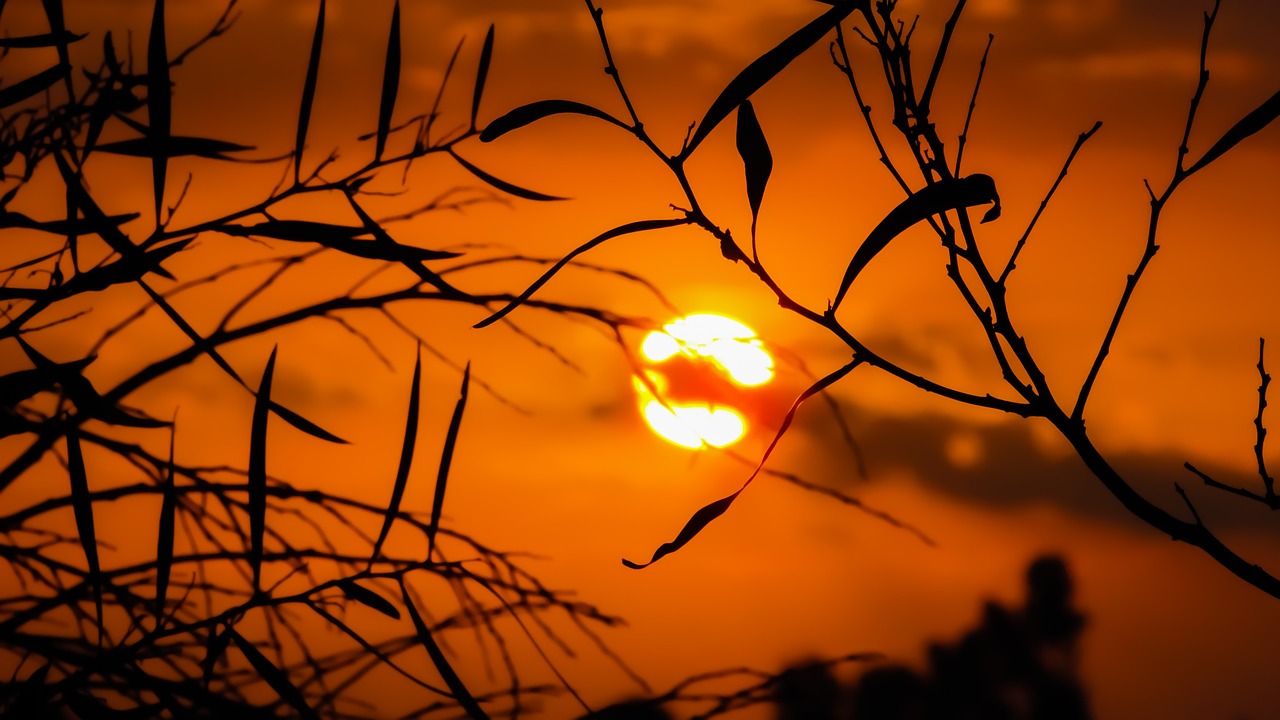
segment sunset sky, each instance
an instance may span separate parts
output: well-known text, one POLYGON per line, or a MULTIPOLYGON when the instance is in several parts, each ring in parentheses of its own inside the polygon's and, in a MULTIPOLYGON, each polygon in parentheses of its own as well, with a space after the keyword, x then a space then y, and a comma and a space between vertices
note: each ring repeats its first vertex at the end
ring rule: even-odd
MULTIPOLYGON (((406 307, 403 318, 502 397, 475 389, 457 451, 445 517, 493 546, 531 551, 540 577, 629 620, 604 639, 659 691, 696 672, 747 665, 768 669, 813 656, 873 650, 918 665, 929 641, 953 641, 977 621, 984 598, 1020 603, 1025 565, 1043 551, 1064 554, 1077 580, 1077 604, 1089 616, 1082 671, 1097 718, 1266 718, 1275 712, 1275 668, 1280 659, 1280 605, 1189 546, 1172 542, 1127 514, 1046 423, 958 405, 863 367, 835 386, 869 470, 863 480, 828 410, 817 401, 803 410, 769 465, 850 494, 927 532, 937 547, 857 511, 765 476, 691 545, 643 572, 624 569, 619 559, 644 560, 700 507, 737 489, 751 468, 715 452, 690 452, 653 436, 638 413, 624 353, 599 327, 526 308, 510 318, 577 367, 500 325, 476 331, 479 307, 406 307)), ((985 251, 1001 267, 1079 134, 1101 120, 1039 224, 1008 285, 1013 317, 1060 398, 1074 398, 1142 248, 1149 208, 1144 178, 1159 192, 1169 180, 1194 86, 1206 0, 973 0, 959 24, 934 106, 941 137, 954 149, 989 32, 994 35, 963 166, 996 178, 1004 216, 982 229, 985 251)), ((1212 529, 1272 573, 1280 571, 1280 532, 1274 514, 1211 491, 1181 467, 1188 460, 1222 480, 1260 490, 1253 454, 1259 337, 1268 338, 1268 369, 1280 371, 1280 232, 1272 214, 1280 189, 1280 128, 1271 126, 1189 181, 1164 213, 1156 258, 1140 285, 1085 413, 1092 438, 1154 503, 1186 516, 1172 483, 1185 487, 1212 529)), ((799 303, 824 308, 857 244, 903 196, 884 169, 824 40, 751 98, 775 159, 757 230, 762 261, 799 303)), ((391 225, 399 241, 484 258, 512 253, 557 258, 603 230, 634 220, 670 217, 684 199, 665 167, 627 132, 583 117, 548 118, 487 144, 470 139, 458 153, 503 179, 569 200, 544 203, 509 198, 391 225)), ((479 48, 490 22, 496 38, 480 122, 547 97, 583 101, 624 117, 585 4, 574 0, 403 1, 404 63, 396 121, 428 111, 455 43, 465 38, 438 128, 465 125, 479 48)), ((383 503, 394 474, 415 345, 383 320, 352 317, 390 359, 392 369, 336 324, 311 323, 227 348, 228 359, 256 378, 273 343, 280 345, 277 388, 286 403, 353 442, 341 448, 282 431, 271 456, 295 485, 350 489, 383 503)), ((809 0, 600 0, 614 58, 644 126, 669 154, 737 71, 828 7, 809 0)), ((254 145, 253 158, 290 153, 317 2, 241 0, 236 26, 174 70, 174 132, 254 145)), ((655 284, 681 312, 721 312, 751 325, 780 362, 738 453, 757 460, 790 402, 810 381, 789 357, 821 376, 849 359, 842 343, 777 306, 774 296, 703 233, 683 229, 619 238, 582 259, 635 272, 655 284)), ((1010 397, 983 335, 947 278, 937 238, 915 229, 874 260, 840 309, 840 320, 872 349, 912 371, 970 392, 1010 397)), ((391 1, 331 0, 306 168, 338 150, 337 168, 360 166, 372 149, 355 137, 374 130, 391 1)), ((1280 5, 1271 0, 1224 0, 1209 47, 1210 81, 1189 146, 1196 158, 1237 120, 1280 89, 1280 5)), ((176 452, 189 463, 243 462, 253 399, 199 362, 130 399, 161 418, 181 408, 176 452)), ((170 204, 190 171, 193 181, 178 218, 185 223, 258 200, 285 167, 191 160, 170 167, 170 204)), ((690 179, 709 216, 745 244, 751 221, 731 121, 723 122, 690 161, 690 179)), ((68 28, 90 33, 72 59, 95 65, 107 29, 143 63, 152 3, 138 0, 67 0, 68 28)), ((665 323, 674 315, 637 283, 571 267, 537 294, 665 323)), ((91 372, 104 387, 184 340, 159 317, 107 345, 91 372)), ((85 170, 109 210, 151 207, 149 163, 105 159, 85 170)), ((459 370, 429 356, 424 363, 422 457, 436 456, 457 392, 459 370)), ((561 668, 592 703, 604 704, 640 691, 582 640, 561 668)), ((453 186, 480 184, 447 160, 433 158, 409 172, 403 194, 375 201, 384 216, 408 209, 453 186)), ((845 24, 860 84, 891 153, 908 169, 909 155, 891 127, 877 60, 845 24)), ((331 262, 262 300, 281 308, 361 277, 371 266, 331 262)), ((913 42, 918 75, 926 72, 952 3, 902 0, 901 17, 921 16, 913 42)), ((185 47, 219 16, 220 2, 169 2, 169 47, 185 47)), ((519 291, 544 270, 520 264, 459 272, 452 281, 470 291, 519 291)), ((247 241, 211 234, 174 272, 268 250, 247 241)), ((5 33, 42 32, 38 2, 14 0, 0 18, 5 33)), ((145 303, 141 291, 106 294, 93 310, 104 326, 145 303)), ((195 318, 236 298, 232 283, 174 303, 195 318)), ((79 358, 97 334, 48 333, 46 346, 79 358)), ((425 461, 404 503, 425 510, 435 467, 425 461)), ((35 55, 0 66, 6 80, 48 64, 35 55)), ((20 364, 17 345, 0 344, 4 371, 20 364)), ((375 189, 401 190, 399 172, 386 172, 375 189)), ((1272 475, 1280 471, 1280 441, 1267 448, 1272 475)), ((303 211, 337 219, 343 209, 316 205, 303 211)), ((0 443, 6 461, 23 445, 0 443)), ((127 533, 127 517, 102 523, 127 533)), ((633 354, 644 334, 623 336, 633 354)))

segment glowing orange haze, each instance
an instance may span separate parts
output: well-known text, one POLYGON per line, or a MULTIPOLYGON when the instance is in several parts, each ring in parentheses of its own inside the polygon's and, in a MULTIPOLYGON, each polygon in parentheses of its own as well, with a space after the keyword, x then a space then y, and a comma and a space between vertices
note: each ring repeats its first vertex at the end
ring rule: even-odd
MULTIPOLYGON (((661 417, 612 341, 581 325, 521 309, 511 319, 586 370, 580 373, 503 327, 472 331, 479 309, 434 309, 411 321, 529 415, 481 393, 475 397, 457 453, 446 516, 492 545, 548 555, 541 576, 631 621, 606 640, 659 690, 694 672, 745 664, 768 668, 812 654, 873 650, 919 662, 927 639, 951 639, 976 619, 982 597, 1017 600, 1023 566, 1041 551, 1062 551, 1078 577, 1079 603, 1090 616, 1083 667, 1098 717, 1262 717, 1274 710, 1273 673, 1280 623, 1276 605, 1197 554, 1129 520, 1044 427, 944 403, 876 373, 857 371, 837 388, 871 474, 863 482, 828 413, 815 402, 781 446, 775 466, 847 491, 928 531, 940 547, 780 482, 764 479, 689 548, 642 573, 625 570, 618 558, 644 556, 673 535, 695 509, 737 487, 749 469, 723 453, 691 453, 646 431, 635 399, 661 417), (1002 461, 1009 432, 1023 439, 1026 456, 1071 478, 1056 485, 1002 461)), ((1077 135, 1099 117, 1108 123, 1074 167, 1009 283, 1015 318, 1063 397, 1077 389, 1143 242, 1147 198, 1141 180, 1168 176, 1194 78, 1133 59, 1146 50, 1194 54, 1200 3, 1171 3, 1124 66, 1099 34, 1139 26, 1123 2, 1085 4, 1107 24, 1046 25, 1029 3, 973 2, 937 103, 955 137, 988 27, 1000 29, 966 151, 966 166, 997 178, 1005 211, 983 250, 999 258, 1013 246, 1077 135)), ((1177 509, 1171 481, 1192 484, 1179 465, 1188 458, 1250 481, 1257 337, 1280 338, 1275 289, 1280 240, 1268 213, 1279 190, 1280 134, 1272 127, 1188 188, 1167 216, 1161 247, 1094 393, 1088 425, 1123 462, 1156 470, 1142 489, 1177 509)), ((822 308, 855 244, 901 197, 866 136, 841 78, 819 47, 753 98, 777 162, 759 222, 760 256, 799 302, 822 308)), ((681 196, 664 169, 624 132, 579 118, 560 118, 460 152, 505 179, 574 200, 568 202, 488 204, 406 222, 397 233, 431 247, 491 244, 477 253, 558 257, 605 228, 643 217, 663 217, 681 196)), ((278 340, 283 399, 354 442, 343 449, 284 435, 275 451, 297 485, 366 486, 379 503, 390 486, 413 346, 372 321, 364 329, 396 366, 391 372, 339 327, 319 323, 227 349, 232 363, 255 369, 278 340)), ((458 77, 469 77, 484 23, 497 21, 497 47, 481 118, 539 98, 566 97, 620 110, 582 4, 565 0, 529 8, 508 3, 406 3, 405 114, 426 110, 455 38, 468 33, 458 77)), ((613 5, 604 1, 616 58, 647 126, 671 149, 736 70, 825 7, 811 2, 613 5)), ((246 1, 239 27, 190 59, 176 75, 175 129, 258 145, 265 156, 289 148, 313 10, 246 1)), ((983 337, 948 283, 936 239, 909 233, 874 262, 840 311, 845 324, 880 352, 944 383, 978 392, 1003 392, 983 337)), ((682 310, 730 314, 820 375, 845 362, 843 347, 789 315, 706 235, 684 229, 617 240, 587 258, 648 277, 682 310)), ((331 2, 332 54, 322 67, 313 146, 317 158, 341 142, 344 163, 365 157, 349 139, 372 128, 389 3, 331 2)), ((1206 98, 1198 148, 1277 87, 1278 49, 1253 33, 1276 9, 1257 2, 1227 4, 1214 47, 1227 67, 1206 98)), ((198 363, 133 402, 182 410, 177 452, 189 463, 226 462, 247 445, 249 399, 224 397, 210 368, 198 363)), ((745 239, 750 222, 731 130, 721 129, 703 146, 692 177, 711 215, 745 239)), ((192 162, 171 175, 195 174, 184 214, 213 213, 272 187, 279 169, 192 162)), ((539 292, 545 297, 586 302, 666 323, 670 313, 640 286, 592 273, 568 271, 539 292)), ((780 359, 738 452, 756 459, 791 399, 811 378, 780 359)), ((93 367, 105 383, 179 339, 159 321, 123 339, 93 367)), ((145 28, 148 3, 66 3, 69 26, 82 30, 145 28)), ((454 369, 435 363, 425 373, 423 453, 440 441, 457 381, 454 369)), ((598 704, 637 689, 583 647, 562 669, 598 704)), ((407 198, 387 198, 388 215, 472 178, 443 163, 413 168, 407 198)), ((1223 532, 1279 568, 1275 528, 1220 507, 1223 532)), ((104 192, 122 207, 146 203, 149 166, 123 163, 104 192)), ((359 277, 368 268, 323 267, 310 285, 283 288, 271 302, 287 303, 359 277)), ((509 290, 532 281, 543 268, 531 265, 499 273, 458 274, 460 287, 509 290)), ((919 47, 932 48, 950 7, 920 1, 919 47)), ((174 38, 209 23, 211 5, 175 6, 174 38)), ((114 317, 142 304, 143 297, 110 297, 94 313, 114 317)), ((659 353, 638 333, 625 340, 661 368, 659 353)), ((411 487, 405 507, 427 508, 426 482, 411 487)), ((443 126, 465 117, 465 80, 443 126)), ((128 518, 116 517, 101 532, 130 533, 128 518)), ((868 99, 887 130, 887 98, 868 99)), ((201 250, 218 257, 220 236, 201 250)), ((201 316, 196 295, 182 307, 201 316)))

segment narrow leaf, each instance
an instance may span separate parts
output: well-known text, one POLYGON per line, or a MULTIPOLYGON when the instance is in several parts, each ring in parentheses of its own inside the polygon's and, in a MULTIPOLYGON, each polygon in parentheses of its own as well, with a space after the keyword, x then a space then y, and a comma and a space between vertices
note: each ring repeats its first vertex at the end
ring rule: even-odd
POLYGON ((1186 173, 1191 174, 1203 168, 1230 150, 1241 141, 1261 130, 1280 117, 1280 92, 1277 92, 1257 108, 1246 115, 1224 134, 1186 173))
POLYGON ((987 203, 994 203, 984 216, 981 222, 988 222, 1000 216, 1000 202, 993 179, 984 174, 975 174, 960 178, 943 180, 914 192, 886 215, 867 237, 851 259, 831 306, 832 312, 839 306, 852 283, 869 262, 895 238, 907 229, 933 215, 987 203))
POLYGON ((295 183, 301 183, 301 174, 300 167, 309 125, 316 89, 323 37, 326 6, 326 0, 320 0, 319 9, 309 56, 307 72, 304 83, 296 136, 294 158, 294 167, 295 183))
POLYGON ((346 597, 394 619, 400 619, 400 613, 391 602, 375 592, 360 585, 353 580, 348 579, 337 582, 337 585, 346 597))
MULTIPOLYGON (((60 32, 55 32, 19 37, 0 38, 0 48, 19 49, 27 49, 59 46, 63 48, 67 44, 84 39, 87 34, 75 34, 64 30, 60 32)), ((69 64, 68 60, 60 59, 60 64, 69 64)))
POLYGON ((228 628, 227 632, 245 657, 259 674, 278 695, 298 712, 301 718, 319 718, 318 714, 307 704, 300 690, 289 681, 287 674, 273 664, 251 643, 233 629, 228 628))
POLYGON ((462 167, 487 184, 497 189, 514 196, 537 201, 549 201, 562 200, 566 198, 544 194, 518 186, 494 176, 485 171, 466 160, 456 153, 450 146, 447 151, 462 167))
POLYGON ((746 189, 752 216, 751 231, 753 250, 755 246, 756 228, 759 211, 767 183, 773 167, 772 155, 750 100, 744 100, 737 112, 736 145, 744 164, 746 180, 746 189))
POLYGON ((687 158, 707 136, 725 117, 800 55, 819 41, 857 7, 852 1, 836 5, 797 31, 744 68, 725 88, 709 108, 680 156, 687 158))
POLYGON ((653 554, 650 560, 644 563, 637 563, 626 559, 622 559, 623 565, 631 569, 642 569, 656 562, 663 557, 682 548, 707 526, 711 522, 722 515, 738 497, 741 489, 726 497, 708 504, 696 512, 685 525, 673 541, 662 544, 653 554))
POLYGON ((421 351, 419 347, 412 381, 405 430, 400 459, 391 497, 385 512, 383 524, 371 554, 370 565, 377 561, 383 545, 398 514, 400 505, 406 488, 415 447, 419 414, 421 367, 421 351))
POLYGON ((346 440, 332 433, 301 415, 272 400, 270 406, 271 412, 296 429, 321 440, 338 444, 348 444, 346 440))
POLYGON ((468 362, 464 369, 459 398, 456 404, 447 432, 438 471, 429 525, 426 531, 428 542, 427 559, 431 558, 444 500, 447 480, 468 396, 470 377, 470 363, 468 362))
POLYGON ((221 160, 234 160, 227 153, 251 150, 255 147, 215 139, 183 136, 170 136, 164 143, 158 144, 150 138, 137 138, 96 145, 95 149, 104 152, 122 155, 160 159, 187 156, 221 160))
POLYGON ((494 25, 490 24, 482 48, 477 71, 475 86, 473 94, 470 121, 470 129, 474 132, 477 126, 477 120, 479 108, 491 61, 494 42, 494 25))
POLYGON ((68 423, 66 439, 68 465, 73 513, 78 535, 86 557, 88 572, 87 581, 93 589, 99 637, 105 632, 103 626, 102 579, 99 563, 92 505, 77 426, 73 420, 68 423))
POLYGON ((389 133, 392 116, 398 91, 401 59, 400 54, 400 6, 398 0, 394 7, 391 23, 384 69, 376 141, 375 160, 381 159, 389 133))
MULTIPOLYGON (((42 0, 42 6, 49 24, 51 38, 56 46, 60 65, 70 67, 69 49, 68 45, 86 37, 86 35, 74 35, 66 31, 64 13, 62 0, 42 0)), ((75 95, 72 83, 72 73, 68 72, 64 74, 64 82, 69 102, 75 102, 75 95)))
POLYGON ((856 359, 818 380, 803 392, 793 403, 776 433, 753 472, 735 493, 707 505, 695 513, 673 541, 660 546, 647 563, 637 563, 623 558, 623 565, 631 569, 643 569, 669 554, 681 549, 708 525, 712 521, 724 514, 732 503, 753 481, 759 474, 779 442, 790 427, 798 410, 804 402, 814 395, 822 392, 845 376, 860 364, 861 360, 856 359))
POLYGON ((165 28, 164 8, 165 0, 155 0, 154 11, 150 31, 147 60, 148 64, 147 84, 148 94, 148 138, 155 149, 152 156, 153 178, 153 188, 155 204, 156 226, 161 227, 161 213, 167 168, 167 155, 162 149, 168 146, 171 117, 171 92, 165 28))
POLYGON ((635 233, 690 224, 689 218, 676 218, 674 219, 636 221, 613 228, 598 235, 572 251, 557 262, 516 298, 510 301, 507 305, 475 325, 474 328, 482 328, 492 324, 508 314, 526 301, 558 272, 576 257, 615 237, 635 233))
POLYGON ((24 100, 44 90, 68 73, 69 67, 65 65, 59 64, 9 86, 0 88, 0 108, 8 107, 24 100))
POLYGON ((418 638, 455 699, 472 720, 488 720, 488 716, 454 670, 418 612, 402 578, 400 582, 403 602, 417 632, 418 638))
POLYGON ((623 128, 631 130, 626 124, 609 114, 592 106, 574 101, 553 99, 533 102, 511 110, 488 124, 480 134, 479 139, 483 142, 490 142, 507 133, 549 116, 559 114, 579 114, 601 119, 623 128))
POLYGON ((270 394, 277 349, 273 347, 262 376, 256 398, 251 428, 250 449, 247 480, 248 490, 248 511, 250 527, 250 550, 249 561, 252 569, 254 594, 261 591, 261 570, 267 498, 266 493, 266 471, 267 429, 270 405, 270 394))
POLYGON ((293 242, 313 242, 349 255, 371 259, 405 263, 458 257, 461 253, 428 249, 405 245, 395 242, 373 242, 354 239, 359 236, 371 234, 366 227, 337 225, 312 221, 288 220, 270 220, 256 225, 236 225, 230 224, 221 226, 216 229, 226 234, 243 237, 251 236, 272 238, 293 242))
POLYGON ((170 437, 169 459, 158 526, 157 547, 155 612, 157 620, 157 628, 163 620, 173 557, 175 529, 176 494, 174 486, 174 451, 175 433, 171 432, 170 437))

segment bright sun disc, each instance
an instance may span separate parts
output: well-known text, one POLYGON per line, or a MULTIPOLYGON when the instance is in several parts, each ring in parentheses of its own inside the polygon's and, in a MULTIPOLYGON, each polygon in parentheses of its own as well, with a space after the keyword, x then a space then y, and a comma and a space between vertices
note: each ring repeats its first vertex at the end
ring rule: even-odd
POLYGON ((706 446, 725 447, 741 439, 746 434, 746 420, 739 411, 720 403, 713 403, 709 397, 700 403, 682 397, 678 402, 667 396, 669 388, 662 366, 666 363, 682 359, 711 364, 735 385, 747 389, 768 383, 773 378, 773 360, 750 328, 735 320, 715 314, 696 314, 674 320, 646 337, 641 346, 641 354, 655 369, 644 371, 649 383, 638 377, 633 382, 642 412, 649 425, 658 435, 675 444, 694 449, 706 446))

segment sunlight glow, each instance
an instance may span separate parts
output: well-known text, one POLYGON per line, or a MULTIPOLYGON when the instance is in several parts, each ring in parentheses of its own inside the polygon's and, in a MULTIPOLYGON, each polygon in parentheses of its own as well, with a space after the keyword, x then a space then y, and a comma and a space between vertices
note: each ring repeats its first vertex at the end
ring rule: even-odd
POLYGON ((675 320, 645 337, 640 349, 644 359, 655 368, 644 371, 651 385, 636 376, 633 381, 643 416, 654 431, 668 441, 687 448, 724 447, 740 440, 746 433, 747 421, 737 409, 712 402, 709 397, 702 402, 692 402, 682 397, 677 401, 668 396, 668 383, 661 364, 681 357, 707 362, 736 385, 744 390, 765 384, 773 378, 773 361, 751 329, 738 321, 715 314, 696 314, 675 320))

